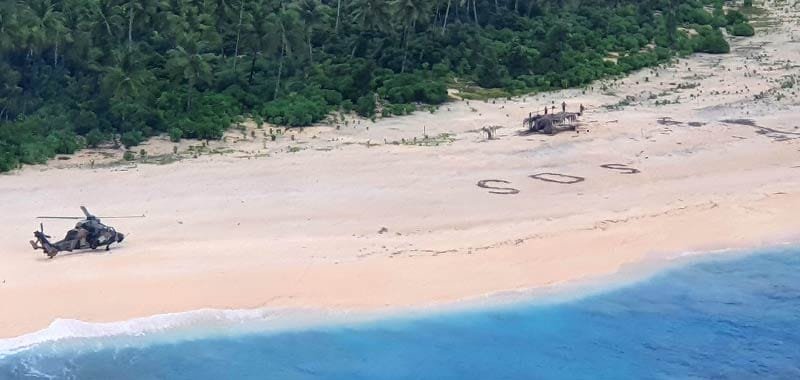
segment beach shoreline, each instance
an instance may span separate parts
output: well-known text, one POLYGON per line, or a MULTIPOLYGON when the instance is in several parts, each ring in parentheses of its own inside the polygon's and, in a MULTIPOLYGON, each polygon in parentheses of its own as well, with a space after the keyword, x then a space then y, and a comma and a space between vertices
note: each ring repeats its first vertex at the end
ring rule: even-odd
MULTIPOLYGON (((434 112, 419 112, 403 118, 353 122, 340 129, 328 126, 291 130, 274 143, 246 137, 262 132, 252 125, 208 147, 221 152, 165 165, 126 164, 102 165, 99 154, 87 150, 74 157, 0 176, 3 242, 0 252, 0 339, 42 330, 56 319, 108 322, 201 309, 317 309, 371 311, 445 304, 492 294, 541 288, 610 275, 631 264, 671 259, 683 252, 762 248, 780 242, 800 242, 800 97, 782 83, 800 77, 800 49, 799 10, 771 14, 775 22, 750 39, 734 38, 731 54, 717 56, 701 54, 586 88, 489 101, 453 102, 434 112), (50 261, 27 245, 39 214, 75 214, 81 204, 98 214, 144 213, 147 218, 110 222, 129 237, 112 251, 63 254, 50 261), (577 131, 552 136, 518 135, 523 117, 560 101, 588 107, 577 131), (572 184, 540 180, 548 173, 582 179, 572 184), (498 140, 487 140, 479 128, 499 124, 498 140)), ((143 146, 151 156, 173 150, 171 142, 156 139, 143 146)), ((70 224, 47 222, 44 230, 59 239, 70 224)), ((183 141, 179 150, 199 142, 183 141)))
POLYGON ((797 250, 800 244, 787 242, 757 249, 724 250, 713 252, 686 252, 671 258, 663 258, 631 264, 614 273, 596 278, 587 278, 559 285, 483 295, 440 304, 397 307, 386 309, 361 310, 306 308, 217 309, 203 309, 141 317, 113 322, 87 322, 78 320, 58 319, 43 329, 11 338, 0 338, 0 359, 48 344, 56 351, 59 344, 67 348, 88 339, 125 339, 124 347, 144 347, 161 342, 173 343, 197 339, 211 339, 252 334, 278 334, 315 329, 327 329, 378 323, 396 320, 412 320, 429 318, 435 316, 503 310, 518 307, 544 307, 576 302, 602 294, 636 286, 644 281, 692 266, 713 261, 733 261, 761 255, 790 254, 785 251, 797 250))

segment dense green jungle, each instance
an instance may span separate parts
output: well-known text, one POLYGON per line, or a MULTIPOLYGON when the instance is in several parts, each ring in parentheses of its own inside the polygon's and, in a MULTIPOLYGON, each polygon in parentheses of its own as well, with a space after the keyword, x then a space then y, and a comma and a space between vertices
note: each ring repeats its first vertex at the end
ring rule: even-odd
POLYGON ((674 57, 699 52, 724 54, 730 50, 722 29, 733 35, 753 35, 753 29, 743 14, 735 9, 752 4, 704 0, 129 0, 0 0, 0 172, 42 162, 54 156, 109 143, 130 149, 153 135, 166 134, 175 142, 183 138, 214 139, 243 118, 292 127, 317 123, 335 112, 354 113, 369 118, 399 115, 448 101, 447 88, 509 95, 588 85, 592 81, 667 62, 674 57), (606 59, 612 51, 620 57, 615 63, 606 59))

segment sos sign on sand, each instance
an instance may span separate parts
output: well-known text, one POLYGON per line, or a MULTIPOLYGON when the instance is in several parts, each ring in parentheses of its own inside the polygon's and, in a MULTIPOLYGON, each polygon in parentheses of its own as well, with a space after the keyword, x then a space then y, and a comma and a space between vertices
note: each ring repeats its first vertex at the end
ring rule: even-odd
MULTIPOLYGON (((488 193, 502 195, 515 195, 520 193, 520 190, 509 186, 511 182, 506 180, 496 179, 486 179, 478 182, 477 186, 481 188, 490 190, 488 193)), ((545 182, 566 185, 574 184, 585 181, 584 177, 558 173, 545 172, 528 176, 529 178, 545 182)), ((633 168, 623 164, 605 164, 600 166, 606 169, 618 171, 622 174, 637 174, 641 172, 637 169, 633 168)))

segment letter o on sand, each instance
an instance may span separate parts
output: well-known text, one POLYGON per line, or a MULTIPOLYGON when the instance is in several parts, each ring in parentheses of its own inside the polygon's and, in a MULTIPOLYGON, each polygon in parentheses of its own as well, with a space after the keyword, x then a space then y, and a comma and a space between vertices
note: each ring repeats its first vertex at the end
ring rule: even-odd
POLYGON ((528 177, 542 181, 563 184, 573 184, 581 182, 585 180, 585 178, 581 177, 562 174, 556 173, 540 173, 532 175, 528 177))

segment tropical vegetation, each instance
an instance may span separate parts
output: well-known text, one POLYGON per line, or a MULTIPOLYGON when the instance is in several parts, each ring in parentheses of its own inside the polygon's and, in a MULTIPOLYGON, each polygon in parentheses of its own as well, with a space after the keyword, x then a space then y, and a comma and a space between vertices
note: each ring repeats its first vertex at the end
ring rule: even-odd
POLYGON ((82 147, 112 142, 129 148, 156 134, 167 134, 174 142, 184 138, 215 139, 243 116, 281 125, 300 126, 318 122, 334 112, 355 112, 365 117, 376 117, 377 108, 386 116, 412 112, 415 104, 438 104, 447 101, 449 86, 476 86, 502 89, 504 93, 518 93, 586 85, 594 80, 664 62, 676 54, 698 52, 723 53, 730 49, 719 29, 728 27, 734 34, 748 34, 747 21, 741 13, 725 12, 720 0, 27 0, 0 0, 0 171, 9 171, 23 164, 41 163, 57 154, 69 154, 82 147), (612 51, 618 59, 607 59, 612 51))

